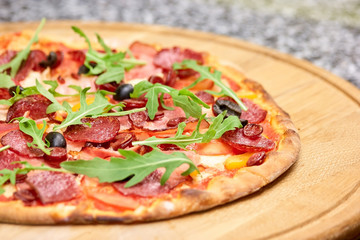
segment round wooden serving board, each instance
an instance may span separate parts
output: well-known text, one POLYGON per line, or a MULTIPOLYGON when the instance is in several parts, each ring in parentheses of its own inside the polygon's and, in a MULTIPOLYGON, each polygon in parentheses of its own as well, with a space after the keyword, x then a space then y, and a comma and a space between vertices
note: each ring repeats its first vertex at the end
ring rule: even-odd
MULTIPOLYGON (((141 224, 123 225, 119 224, 105 225, 26 226, 22 225, 0 224, 0 239, 72 239, 76 240, 85 239, 258 239, 348 239, 360 235, 360 107, 360 91, 344 80, 306 62, 278 52, 235 39, 211 34, 165 27, 116 23, 65 22, 48 22, 41 34, 68 38, 72 41, 84 41, 70 30, 71 24, 81 28, 91 37, 96 31, 111 44, 119 44, 125 47, 135 40, 151 43, 157 43, 167 46, 189 47, 194 50, 211 52, 223 62, 236 67, 245 73, 248 77, 261 83, 283 109, 289 113, 300 133, 302 144, 301 156, 297 163, 278 179, 258 192, 234 202, 206 211, 168 220, 141 224)), ((28 29, 35 29, 38 23, 11 23, 0 25, 0 34, 28 29)))

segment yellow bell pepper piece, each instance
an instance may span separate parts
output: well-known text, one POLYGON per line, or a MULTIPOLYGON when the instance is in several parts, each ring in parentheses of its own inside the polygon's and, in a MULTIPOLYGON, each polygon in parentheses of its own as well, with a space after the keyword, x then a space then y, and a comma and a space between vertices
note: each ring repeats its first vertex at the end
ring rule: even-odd
POLYGON ((234 169, 238 169, 241 168, 246 167, 246 164, 249 158, 252 154, 253 153, 245 153, 240 155, 230 156, 230 157, 226 159, 224 164, 226 169, 230 170, 234 169))

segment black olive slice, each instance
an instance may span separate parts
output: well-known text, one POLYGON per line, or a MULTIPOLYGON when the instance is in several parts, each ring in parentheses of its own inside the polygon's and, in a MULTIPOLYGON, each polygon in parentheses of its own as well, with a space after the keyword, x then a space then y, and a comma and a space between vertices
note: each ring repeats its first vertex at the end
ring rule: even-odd
POLYGON ((220 114, 225 111, 227 111, 225 117, 234 116, 240 117, 242 111, 239 105, 231 101, 222 99, 218 99, 215 103, 212 108, 214 115, 216 116, 220 114))

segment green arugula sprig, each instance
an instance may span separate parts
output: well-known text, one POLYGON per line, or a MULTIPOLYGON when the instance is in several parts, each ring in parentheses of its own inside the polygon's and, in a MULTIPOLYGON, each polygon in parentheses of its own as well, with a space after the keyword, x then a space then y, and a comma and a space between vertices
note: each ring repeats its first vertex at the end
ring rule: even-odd
POLYGON ((206 108, 211 108, 201 100, 193 93, 186 89, 179 90, 172 88, 168 86, 157 83, 153 84, 147 81, 142 81, 134 86, 134 90, 130 97, 137 98, 146 92, 145 98, 149 99, 148 100, 146 106, 148 113, 150 119, 154 119, 155 115, 158 111, 159 103, 158 98, 160 93, 160 101, 162 105, 165 109, 173 109, 166 106, 163 102, 163 97, 165 93, 169 94, 172 98, 174 106, 181 107, 184 111, 187 117, 191 116, 196 118, 200 118, 202 113, 201 105, 206 108))
POLYGON ((187 89, 191 88, 201 81, 206 80, 204 79, 209 79, 214 82, 214 84, 221 88, 220 92, 207 91, 215 95, 224 95, 233 98, 244 111, 247 111, 247 108, 242 102, 233 90, 232 90, 221 81, 221 72, 215 69, 214 72, 211 72, 211 68, 207 66, 203 66, 198 64, 195 60, 184 60, 180 63, 175 63, 173 66, 175 70, 180 69, 191 69, 199 73, 200 73, 200 77, 190 85, 186 87, 187 89))
POLYGON ((179 124, 177 132, 174 137, 166 138, 157 138, 154 136, 145 140, 141 141, 135 141, 131 144, 136 145, 146 145, 156 149, 159 144, 173 144, 183 149, 190 144, 197 143, 207 143, 214 139, 218 139, 227 131, 243 127, 238 117, 234 116, 230 116, 224 120, 226 113, 226 111, 214 118, 211 124, 208 129, 205 133, 200 133, 200 126, 201 122, 205 119, 205 114, 201 116, 195 130, 189 135, 183 134, 186 124, 183 122, 179 124))
POLYGON ((0 73, 0 88, 9 88, 16 85, 9 75, 2 73, 0 73))
POLYGON ((93 48, 89 39, 82 30, 81 31, 78 27, 72 26, 73 31, 78 34, 85 39, 88 45, 88 50, 86 54, 86 58, 84 64, 89 70, 88 75, 97 75, 101 74, 96 80, 96 84, 100 85, 103 84, 115 81, 116 83, 120 83, 123 80, 125 71, 130 69, 138 65, 143 65, 147 63, 133 58, 125 58, 127 52, 121 52, 115 53, 111 51, 110 47, 106 45, 103 39, 97 34, 96 34, 98 41, 103 48, 106 53, 101 53, 93 49, 93 48), (96 66, 93 66, 89 63, 96 63, 96 66))
POLYGON ((181 174, 184 176, 188 175, 193 171, 198 170, 193 162, 183 153, 179 152, 175 152, 171 154, 166 154, 159 151, 152 151, 143 155, 137 154, 136 152, 119 149, 120 154, 126 158, 120 158, 112 157, 110 161, 99 158, 95 158, 91 160, 82 160, 62 162, 61 167, 69 171, 80 174, 83 174, 90 177, 97 177, 100 182, 111 182, 120 181, 129 178, 131 179, 126 183, 125 187, 130 187, 142 181, 147 176, 158 168, 164 167, 166 170, 161 179, 161 185, 164 185, 169 178, 172 172, 178 167, 183 164, 188 164, 189 168, 181 174))
POLYGON ((65 172, 65 173, 69 172, 63 169, 53 168, 44 165, 38 166, 34 166, 29 163, 25 161, 20 161, 22 162, 12 162, 13 164, 18 163, 22 164, 25 168, 16 168, 12 170, 8 169, 4 169, 0 170, 0 195, 4 193, 5 191, 2 187, 9 179, 11 184, 14 185, 16 184, 16 176, 19 175, 24 175, 33 170, 41 170, 59 172, 65 172))
MULTIPOLYGON (((83 124, 80 120, 86 117, 90 117, 94 118, 102 116, 122 116, 127 115, 131 113, 143 111, 146 109, 144 108, 140 108, 127 111, 109 112, 111 109, 118 108, 121 110, 124 105, 121 102, 115 105, 111 104, 106 98, 101 91, 96 92, 94 102, 88 105, 86 102, 86 94, 89 89, 90 88, 86 88, 81 91, 80 96, 80 109, 77 111, 73 111, 69 103, 65 101, 63 102, 62 107, 68 114, 65 120, 59 125, 53 126, 55 131, 59 129, 64 128, 71 125, 83 124)), ((52 111, 57 108, 57 105, 50 109, 51 105, 47 108, 52 111)))
POLYGON ((4 64, 0 66, 0 72, 2 72, 10 68, 11 70, 11 77, 14 78, 21 65, 22 62, 27 59, 28 55, 29 55, 31 46, 38 41, 38 35, 41 30, 45 24, 46 20, 43 18, 40 23, 34 35, 26 47, 22 51, 18 52, 16 56, 8 63, 4 64))
POLYGON ((42 129, 38 129, 36 122, 34 120, 23 117, 20 117, 15 119, 19 121, 19 129, 24 133, 32 137, 33 138, 33 142, 27 144, 29 147, 38 148, 42 150, 45 154, 50 155, 50 150, 48 149, 49 145, 45 143, 42 139, 43 139, 43 135, 45 131, 46 127, 46 122, 47 121, 43 120, 43 127, 42 129))

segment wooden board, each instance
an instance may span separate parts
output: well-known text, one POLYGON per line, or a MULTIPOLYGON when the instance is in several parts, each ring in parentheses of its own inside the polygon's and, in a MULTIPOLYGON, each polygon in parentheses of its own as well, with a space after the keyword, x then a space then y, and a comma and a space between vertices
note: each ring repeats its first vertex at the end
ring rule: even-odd
MULTIPOLYGON (((134 40, 138 40, 150 43, 159 43, 166 46, 178 45, 201 51, 210 51, 224 62, 240 69, 249 77, 260 82, 276 100, 280 106, 288 112, 299 130, 302 142, 301 156, 298 162, 281 177, 258 192, 234 202, 205 212, 192 214, 174 219, 143 224, 122 225, 54 226, 28 226, 5 224, 0 225, 0 239, 160 239, 341 239, 354 237, 360 235, 360 174, 360 144, 360 91, 344 80, 306 62, 278 52, 238 40, 217 35, 164 27, 116 23, 48 22, 42 34, 67 37, 72 41, 80 40, 70 29, 71 25, 79 26, 90 35, 94 32, 98 32, 112 44, 116 39, 120 39, 120 44, 126 46, 134 40)), ((36 29, 37 23, 0 24, 0 34, 27 29, 36 29)))

